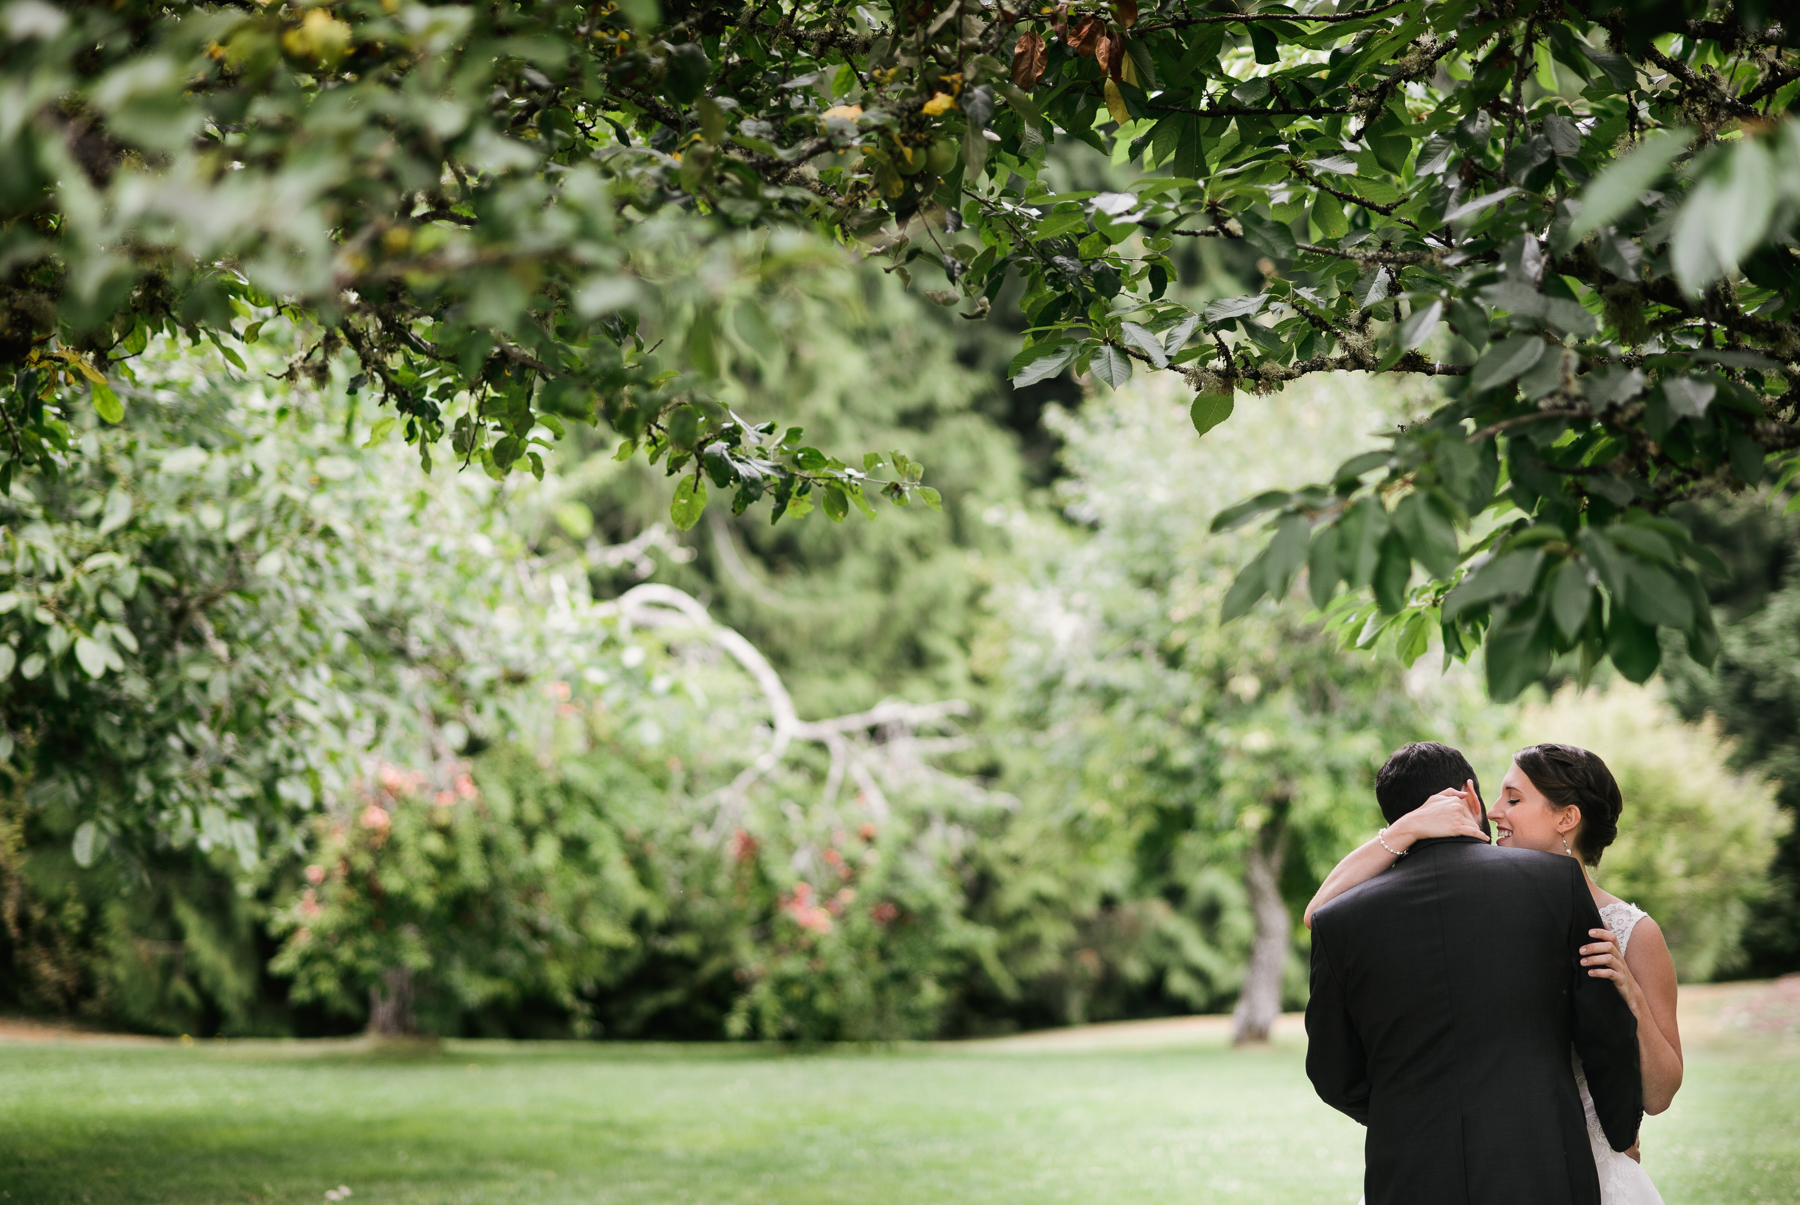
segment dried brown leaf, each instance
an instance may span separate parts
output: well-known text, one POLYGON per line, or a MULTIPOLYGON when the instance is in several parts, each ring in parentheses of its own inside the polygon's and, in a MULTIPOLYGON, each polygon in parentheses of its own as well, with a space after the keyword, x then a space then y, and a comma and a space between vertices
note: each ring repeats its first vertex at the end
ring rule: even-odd
POLYGON ((1047 68, 1047 43, 1038 33, 1028 32, 1020 37, 1014 47, 1010 76, 1012 84, 1021 89, 1030 89, 1041 79, 1047 68))

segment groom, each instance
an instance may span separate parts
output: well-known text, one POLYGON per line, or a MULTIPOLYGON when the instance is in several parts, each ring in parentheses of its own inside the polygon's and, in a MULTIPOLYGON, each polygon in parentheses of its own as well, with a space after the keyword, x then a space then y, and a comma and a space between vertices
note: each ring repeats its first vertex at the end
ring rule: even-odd
MULTIPOLYGON (((1306 1071, 1322 1100, 1365 1125, 1366 1205, 1600 1205, 1601 1194, 1571 1063, 1571 1047, 1579 1055, 1602 1128, 1614 1150, 1627 1150, 1636 1140, 1642 1101, 1635 1019, 1610 981, 1586 975, 1577 950, 1602 923, 1578 863, 1571 858, 1491 846, 1469 836, 1419 841, 1387 872, 1331 901, 1314 915, 1306 1071)), ((1460 752, 1437 743, 1420 743, 1396 751, 1377 779, 1377 798, 1390 824, 1438 792, 1459 788, 1475 774, 1460 752)))

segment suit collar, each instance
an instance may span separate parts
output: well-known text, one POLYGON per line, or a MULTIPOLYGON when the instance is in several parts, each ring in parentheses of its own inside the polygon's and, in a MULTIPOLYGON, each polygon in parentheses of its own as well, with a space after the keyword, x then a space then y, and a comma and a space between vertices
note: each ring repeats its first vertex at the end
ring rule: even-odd
POLYGON ((1453 837, 1423 838, 1415 841, 1411 848, 1412 852, 1429 846, 1453 843, 1460 844, 1481 844, 1486 845, 1491 843, 1480 838, 1467 836, 1451 836, 1453 837))

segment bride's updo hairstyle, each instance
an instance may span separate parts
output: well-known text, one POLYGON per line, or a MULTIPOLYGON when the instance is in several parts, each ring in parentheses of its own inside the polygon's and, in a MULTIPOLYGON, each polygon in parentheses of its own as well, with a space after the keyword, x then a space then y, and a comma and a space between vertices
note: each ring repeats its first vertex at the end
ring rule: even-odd
POLYGON ((1513 760, 1555 809, 1560 811, 1572 806, 1580 807, 1581 819, 1572 841, 1574 854, 1584 863, 1597 867, 1605 848, 1614 842, 1623 805, 1621 789, 1601 757, 1587 750, 1565 744, 1545 743, 1518 750, 1513 760))

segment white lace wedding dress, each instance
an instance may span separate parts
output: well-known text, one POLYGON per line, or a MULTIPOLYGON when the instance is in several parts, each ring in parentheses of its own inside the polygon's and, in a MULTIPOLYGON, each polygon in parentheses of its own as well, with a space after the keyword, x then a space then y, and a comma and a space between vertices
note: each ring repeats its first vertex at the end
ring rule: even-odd
MULTIPOLYGON (((1575 1077, 1584 1109, 1589 1139, 1600 1183, 1602 1205, 1664 1205, 1663 1200, 1646 1173, 1637 1161, 1612 1149, 1600 1125, 1580 1061, 1571 1051, 1575 1077)), ((1600 911, 1603 924, 1617 936, 1621 955, 1625 952, 1632 929, 1647 914, 1633 905, 1622 901, 1603 907, 1600 911)), ((1358 1205, 1366 1205, 1366 1198, 1359 1198, 1358 1205)))
MULTIPOLYGON (((1636 1160, 1612 1149, 1601 1128, 1580 1062, 1572 1053, 1575 1077, 1584 1109, 1590 1144, 1600 1180, 1602 1205, 1663 1205, 1663 1200, 1647 1174, 1636 1160)), ((1625 952, 1636 923, 1648 915, 1634 905, 1620 901, 1599 909, 1603 923, 1617 938, 1621 955, 1625 952)))

